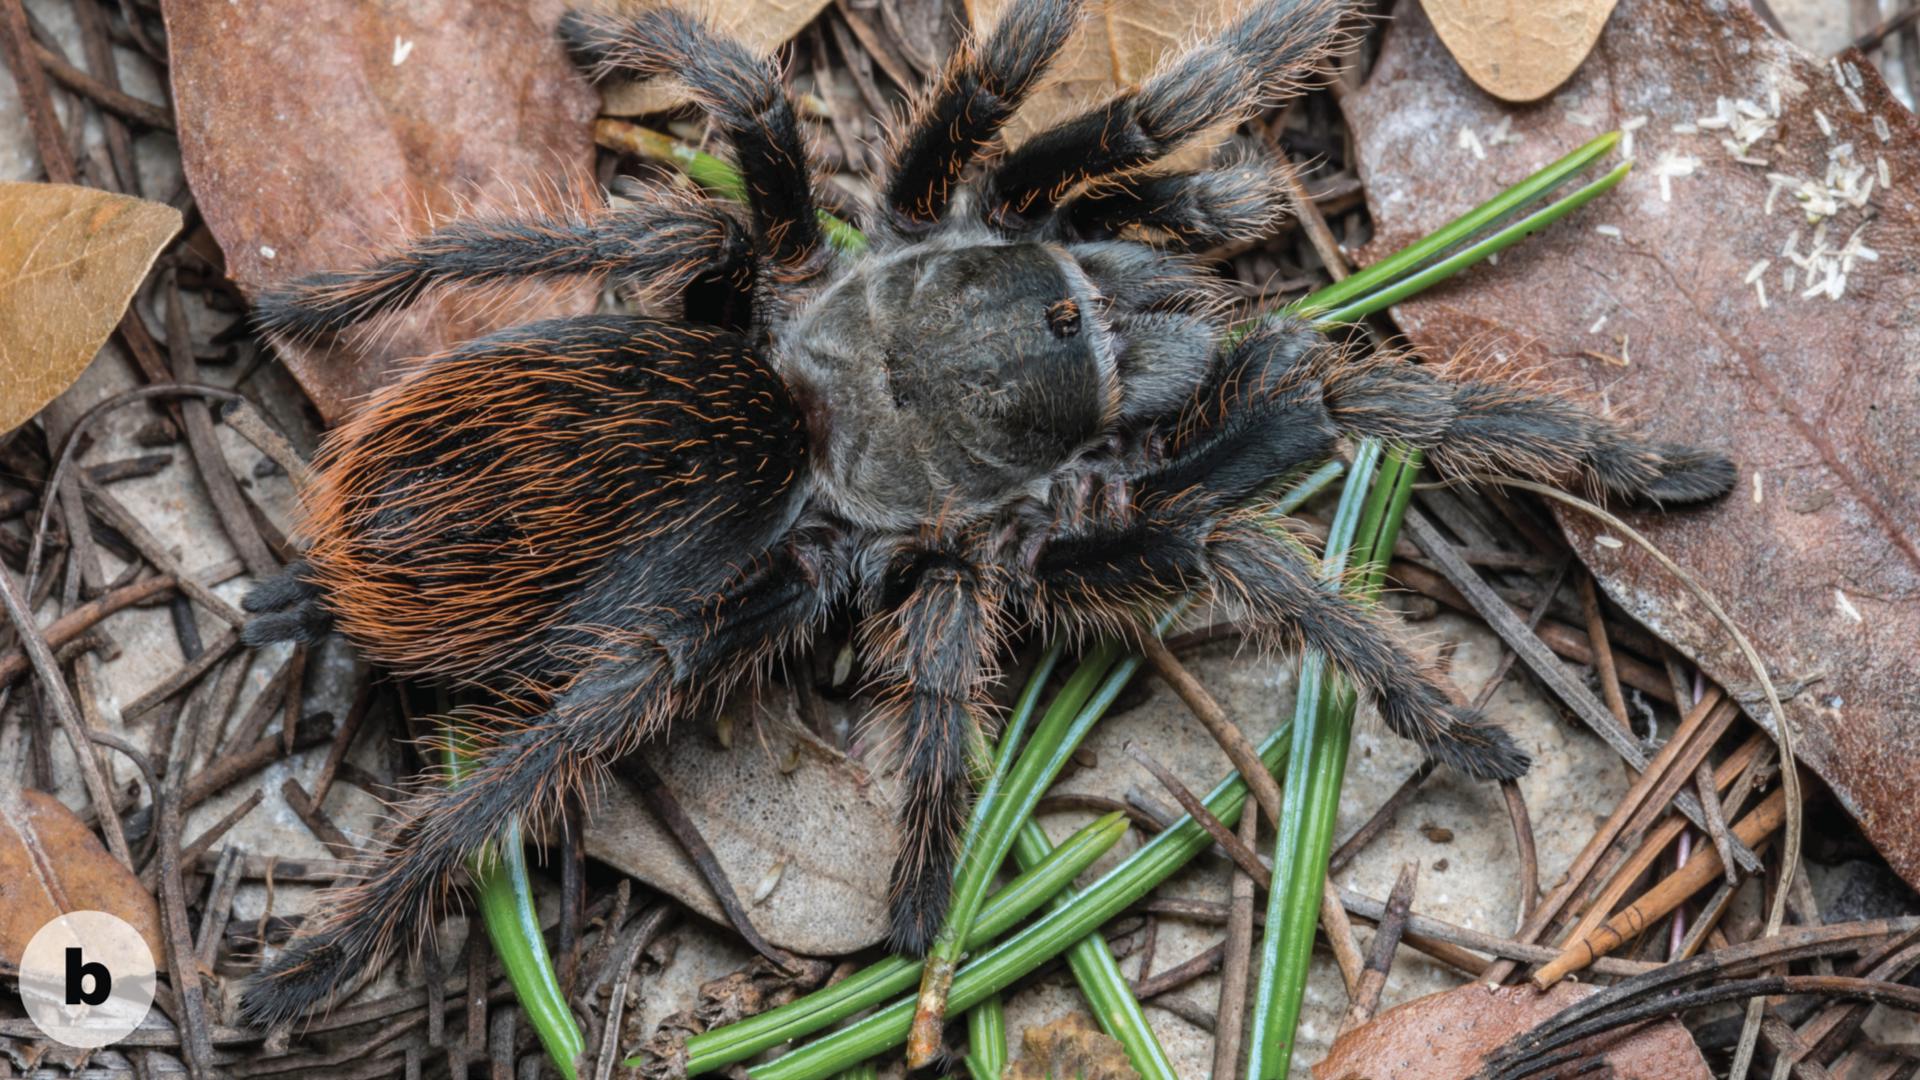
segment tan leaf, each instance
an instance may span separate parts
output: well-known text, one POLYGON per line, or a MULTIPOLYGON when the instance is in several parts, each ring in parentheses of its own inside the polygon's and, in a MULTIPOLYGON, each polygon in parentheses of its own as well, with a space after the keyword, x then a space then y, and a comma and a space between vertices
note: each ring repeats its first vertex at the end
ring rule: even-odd
POLYGON ((163 947, 157 904, 135 875, 110 854, 95 835, 72 811, 49 794, 26 789, 0 793, 0 968, 17 972, 21 954, 36 933, 59 915, 82 910, 104 911, 130 924, 145 941, 158 968, 165 970, 167 957, 163 947))
MULTIPOLYGON (((1630 513, 1629 520, 1712 592, 1749 636, 1783 695, 1802 761, 1821 775, 1899 875, 1920 886, 1920 837, 1912 802, 1920 783, 1920 689, 1912 664, 1920 629, 1920 380, 1920 195, 1920 124, 1857 52, 1823 62, 1773 35, 1745 5, 1709 6, 1686 0, 1624 0, 1592 63, 1583 65, 1550 106, 1511 110, 1472 90, 1416 7, 1394 24, 1369 83, 1345 101, 1377 231, 1367 255, 1377 256, 1426 233, 1607 127, 1631 127, 1637 166, 1620 187, 1491 265, 1393 309, 1394 318, 1415 343, 1443 357, 1470 344, 1584 384, 1658 436, 1725 450, 1741 469, 1733 496, 1711 507, 1665 515, 1630 513), (1497 131, 1519 141, 1486 142, 1484 162, 1461 150, 1460 131, 1497 131)), ((1697 662, 1762 722, 1773 722, 1750 668, 1726 631, 1647 554, 1580 517, 1565 518, 1571 541, 1617 603, 1697 662)))
MULTIPOLYGON (((554 30, 565 0, 427 0, 397 5, 325 0, 307 4, 236 4, 164 0, 183 166, 201 210, 225 254, 230 275, 250 294, 308 273, 352 267, 447 218, 475 209, 509 210, 527 203, 550 211, 590 204, 592 93, 564 54, 554 30)), ((516 322, 590 310, 593 288, 569 284, 515 292, 508 305, 430 301, 328 347, 283 345, 279 351, 324 416, 333 421, 392 375, 395 364, 516 322)))
MULTIPOLYGON (((1117 91, 1143 82, 1167 56, 1225 26, 1252 5, 1253 0, 1108 0, 1088 5, 1082 23, 1048 71, 1045 81, 1006 127, 1004 138, 1013 147, 1043 130, 1105 100, 1117 91)), ((1170 171, 1203 167, 1213 152, 1232 131, 1228 125, 1203 134, 1155 167, 1170 171)), ((965 0, 970 23, 978 34, 989 32, 1010 5, 1024 0, 965 0)))
POLYGON ((1508 0, 1421 0, 1442 42, 1473 81, 1485 91, 1510 102, 1530 102, 1545 96, 1567 80, 1592 49, 1618 0, 1534 0, 1520 5, 1508 0))
MULTIPOLYGON (((654 767, 712 849, 756 929, 774 945, 805 955, 840 955, 874 944, 885 934, 887 881, 894 853, 893 802, 865 770, 797 726, 768 724, 754 731, 743 712, 754 705, 741 704, 730 711, 743 722, 729 750, 702 731, 684 730, 652 755, 654 767), (749 904, 756 887, 770 878, 775 865, 783 866, 765 898, 749 904)), ((626 781, 607 784, 603 799, 590 813, 586 839, 587 853, 675 897, 718 924, 726 921, 719 903, 671 833, 665 830, 626 781)))
MULTIPOLYGON (((827 5, 829 0, 718 0, 698 7, 715 28, 731 35, 756 52, 768 55, 802 31, 827 5)), ((673 81, 611 82, 603 87, 603 113, 615 116, 632 116, 674 110, 690 101, 686 88, 673 81)))
MULTIPOLYGON (((1312 1072, 1314 1080, 1387 1080, 1403 1076, 1466 1077, 1477 1075, 1484 1055, 1594 992, 1595 988, 1564 982, 1543 995, 1530 985, 1492 988, 1477 983, 1425 996, 1381 1013, 1368 1023, 1342 1035, 1312 1072), (1408 1062, 1419 1062, 1417 1070, 1409 1071, 1408 1062)), ((1565 1063, 1559 1074, 1572 1075, 1601 1061, 1607 1068, 1598 1073, 1619 1080, 1710 1080, 1712 1075, 1688 1031, 1670 1016, 1610 1043, 1597 1059, 1582 1058, 1565 1063)))
POLYGON ((89 188, 55 184, 0 183, 0 436, 21 425, 62 392, 83 372, 122 316, 131 297, 162 248, 181 227, 181 215, 170 206, 89 188))
POLYGON ((1139 1074, 1129 1061, 1120 1042, 1100 1030, 1089 1017, 1076 1012, 1045 1026, 1027 1028, 1022 1034, 1022 1055, 1006 1072, 1006 1080, 1138 1080, 1139 1074))

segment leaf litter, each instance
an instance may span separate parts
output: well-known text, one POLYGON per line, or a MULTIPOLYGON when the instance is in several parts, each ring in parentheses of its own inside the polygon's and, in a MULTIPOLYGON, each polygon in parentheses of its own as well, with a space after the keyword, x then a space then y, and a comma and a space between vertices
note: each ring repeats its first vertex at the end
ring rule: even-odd
MULTIPOLYGON (((1415 6, 1392 27, 1373 79, 1346 102, 1378 231, 1368 252, 1383 252, 1439 224, 1536 164, 1525 149, 1495 158, 1467 184, 1433 165, 1447 153, 1431 132, 1489 126, 1508 116, 1530 145, 1558 146, 1637 119, 1636 175, 1587 216, 1619 231, 1616 239, 1579 228, 1550 231, 1509 259, 1394 309, 1395 319, 1415 343, 1442 356, 1470 344, 1580 380, 1601 400, 1667 437, 1727 448, 1743 471, 1741 493, 1707 510, 1632 520, 1728 606, 1735 620, 1750 630, 1777 683, 1805 687, 1786 704, 1804 755, 1908 883, 1920 883, 1920 838, 1910 798, 1920 781, 1920 685, 1912 678, 1912 642, 1920 639, 1920 480, 1910 453, 1920 441, 1920 399, 1915 380, 1920 327, 1909 315, 1920 300, 1920 127, 1857 54, 1825 65, 1774 36, 1744 9, 1716 10, 1678 0, 1624 0, 1593 58, 1550 103, 1514 114, 1473 91, 1415 6), (1594 358, 1592 333, 1601 326, 1620 343, 1621 364, 1594 358)), ((1748 667, 1722 632, 1650 559, 1571 516, 1564 528, 1613 599, 1697 662, 1769 723, 1748 667)))

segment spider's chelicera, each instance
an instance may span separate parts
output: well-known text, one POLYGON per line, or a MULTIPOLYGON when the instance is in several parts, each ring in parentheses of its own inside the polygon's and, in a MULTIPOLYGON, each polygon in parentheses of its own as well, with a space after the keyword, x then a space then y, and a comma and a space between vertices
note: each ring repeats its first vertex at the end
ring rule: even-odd
POLYGON ((1307 550, 1275 527, 1262 495, 1278 477, 1332 455, 1344 435, 1419 447, 1443 474, 1512 473, 1588 485, 1628 501, 1677 504, 1727 491, 1734 469, 1722 456, 1644 439, 1545 390, 1447 378, 1388 354, 1361 358, 1300 323, 1273 319, 1236 338, 1207 276, 1187 253, 1262 235, 1282 206, 1270 168, 1248 161, 1173 176, 1142 171, 1207 129, 1245 118, 1294 90, 1342 38, 1343 1, 1269 0, 1134 88, 983 163, 1076 22, 1077 0, 1029 0, 953 58, 898 137, 868 250, 842 253, 825 244, 804 144, 775 66, 677 10, 566 16, 560 32, 592 72, 681 78, 730 138, 749 196, 745 211, 663 188, 585 218, 456 222, 368 269, 319 275, 262 300, 263 323, 278 334, 325 334, 406 305, 435 287, 563 275, 605 275, 688 296, 685 321, 600 314, 520 325, 417 363, 331 435, 305 505, 306 559, 249 595, 249 642, 312 641, 334 630, 389 670, 482 690, 492 701, 463 784, 424 786, 403 803, 364 876, 316 906, 321 915, 251 985, 243 1007, 252 1021, 280 1020, 327 1001, 429 915, 467 855, 517 822, 541 823, 607 763, 800 646, 838 604, 853 606, 881 712, 903 732, 902 850, 892 875, 892 944, 922 951, 943 917, 990 681, 1009 626, 1022 619, 1063 630, 1135 633, 1170 600, 1191 594, 1228 611, 1270 648, 1313 647, 1372 697, 1388 727, 1475 778, 1516 777, 1528 760, 1505 731, 1452 704, 1376 613, 1320 585, 1307 550))

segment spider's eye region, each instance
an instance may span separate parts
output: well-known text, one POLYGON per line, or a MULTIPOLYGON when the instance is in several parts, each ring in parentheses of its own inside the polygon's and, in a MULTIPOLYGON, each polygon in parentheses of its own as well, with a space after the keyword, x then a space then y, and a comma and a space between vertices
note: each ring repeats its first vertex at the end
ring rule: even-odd
POLYGON ((1049 326, 1055 337, 1063 339, 1074 337, 1080 332, 1081 314, 1079 304, 1072 297, 1057 301, 1048 307, 1046 315, 1049 326))

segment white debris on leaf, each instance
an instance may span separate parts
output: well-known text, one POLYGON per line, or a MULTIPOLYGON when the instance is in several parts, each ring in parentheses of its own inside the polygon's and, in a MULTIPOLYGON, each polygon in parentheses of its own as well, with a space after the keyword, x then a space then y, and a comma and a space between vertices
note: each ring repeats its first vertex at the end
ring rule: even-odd
POLYGON ((1620 150, 1623 159, 1635 159, 1635 132, 1648 123, 1649 117, 1645 115, 1638 115, 1624 120, 1620 125, 1619 129, 1621 133, 1620 150))
POLYGON ((1855 623, 1861 623, 1865 620, 1862 615, 1842 590, 1837 588, 1834 593, 1836 605, 1840 613, 1855 623))
POLYGON ((1658 178, 1663 202, 1672 202, 1672 179, 1676 177, 1685 177, 1693 175, 1701 164, 1700 160, 1690 155, 1673 151, 1663 151, 1654 168, 1654 175, 1658 178))

